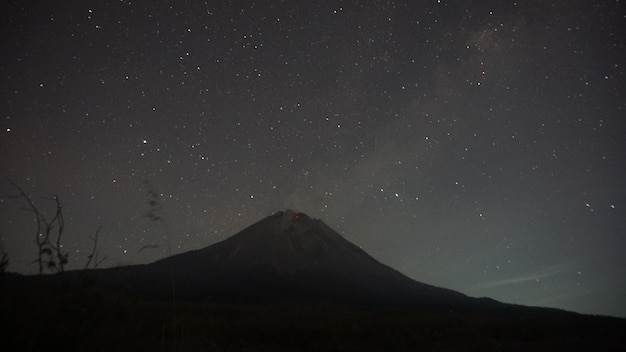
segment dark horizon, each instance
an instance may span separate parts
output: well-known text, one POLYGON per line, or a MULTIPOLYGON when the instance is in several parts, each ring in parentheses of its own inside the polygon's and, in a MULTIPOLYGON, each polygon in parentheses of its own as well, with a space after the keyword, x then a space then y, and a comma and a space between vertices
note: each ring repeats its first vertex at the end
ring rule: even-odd
MULTIPOLYGON (((198 266, 198 262, 205 262, 205 264, 212 262, 207 258, 220 257, 229 257, 231 254, 226 253, 216 254, 214 249, 212 253, 206 251, 218 247, 223 246, 224 244, 233 242, 235 238, 243 236, 247 237, 249 241, 254 237, 259 236, 267 239, 267 225, 262 225, 263 223, 272 222, 276 222, 275 218, 278 217, 284 218, 285 216, 292 217, 294 223, 304 220, 310 222, 324 224, 320 226, 327 226, 322 219, 310 218, 306 213, 295 211, 291 209, 286 209, 275 212, 261 219, 254 223, 247 226, 240 231, 228 237, 224 240, 210 245, 206 247, 196 249, 181 253, 167 255, 152 262, 146 263, 139 263, 128 266, 119 266, 109 267, 106 265, 98 265, 86 266, 82 268, 77 268, 66 270, 65 271, 73 280, 88 275, 92 280, 100 276, 89 276, 101 272, 101 269, 107 269, 114 268, 119 271, 128 268, 132 269, 137 267, 141 268, 156 267, 137 277, 137 273, 132 274, 134 280, 118 279, 114 281, 119 281, 118 285, 132 285, 125 288, 126 293, 131 295, 128 297, 141 300, 147 298, 142 296, 146 293, 133 294, 133 290, 139 290, 135 292, 147 292, 141 288, 142 277, 147 274, 148 276, 143 279, 149 282, 155 279, 152 276, 156 275, 159 270, 163 271, 162 273, 157 275, 158 276, 165 275, 167 270, 171 270, 177 266, 183 264, 185 268, 181 273, 176 275, 177 276, 184 273, 184 276, 194 275, 189 273, 197 272, 196 273, 208 270, 215 270, 218 272, 218 276, 222 276, 225 274, 220 271, 225 269, 220 265, 204 265, 198 266), (90 271, 95 269, 99 270, 89 275, 90 271), (165 263, 179 263, 172 266, 172 264, 165 265, 165 263), (199 256, 199 253, 204 253, 203 255, 199 256), (206 256, 206 260, 202 258, 206 256), (134 287, 134 289, 130 289, 130 287, 134 287)), ((478 297, 468 295, 467 298, 479 300, 469 301, 461 304, 459 308, 468 305, 467 307, 475 306, 472 310, 485 309, 484 315, 492 309, 506 309, 505 306, 512 305, 510 309, 516 306, 514 309, 521 308, 537 308, 554 309, 554 307, 548 307, 525 305, 519 305, 512 302, 496 301, 491 297, 486 297, 482 296, 478 297), (480 308, 483 304, 485 306, 480 308)), ((260 291, 249 288, 250 283, 246 283, 244 288, 235 289, 227 293, 224 297, 231 297, 222 303, 228 302, 233 303, 237 302, 247 304, 253 303, 255 304, 280 303, 280 298, 271 299, 267 301, 261 297, 262 298, 251 298, 258 296, 260 291), (241 297, 242 301, 232 300, 232 297, 241 297), (252 296, 248 296, 245 292, 250 291, 254 293, 252 296)), ((383 307, 388 305, 386 309, 389 309, 397 306, 406 308, 412 306, 416 303, 403 303, 396 298, 394 299, 385 299, 380 302, 378 298, 372 301, 368 299, 362 303, 367 302, 364 307, 374 304, 370 307, 383 307), (392 303, 396 300, 395 304, 392 303), (388 303, 382 303, 386 301, 388 303)), ((185 301, 190 298, 184 295, 180 296, 180 289, 186 287, 186 290, 194 291, 199 287, 206 287, 207 283, 196 282, 192 286, 188 283, 179 283, 177 284, 178 300, 185 301), (184 286, 178 287, 180 285, 184 286)), ((349 304, 351 305, 359 301, 356 297, 348 298, 319 298, 320 302, 330 299, 327 303, 331 304, 349 304)), ((432 287, 437 292, 436 296, 440 296, 445 301, 449 295, 456 297, 461 292, 452 291, 445 287, 432 287)), ((154 297, 152 294, 146 297, 150 297, 168 300, 171 294, 169 286, 166 284, 164 287, 166 291, 159 293, 154 293, 154 297)), ((43 275, 47 276, 54 275, 59 277, 62 281, 67 279, 64 273, 59 272, 55 272, 51 270, 44 270, 43 275)), ((239 241, 235 246, 239 248, 242 246, 254 251, 258 244, 248 243, 239 241)), ((419 309, 437 309, 437 304, 431 303, 427 303, 424 305, 423 303, 412 308, 422 307, 419 309), (433 307, 429 305, 434 304, 433 307)), ((365 288, 360 288, 355 290, 349 290, 344 293, 357 296, 362 293, 365 288)), ((413 279, 407 276, 409 280, 414 281, 417 285, 430 287, 428 283, 413 279)), ((110 287, 104 286, 96 286, 104 292, 111 290, 114 292, 119 289, 110 287)), ((383 265, 383 267, 387 267, 387 264, 381 262, 366 252, 363 252, 366 256, 383 265)), ((295 231, 293 230, 286 230, 287 225, 283 225, 282 219, 280 227, 286 227, 278 230, 277 234, 284 231, 295 231)), ((370 282, 372 287, 380 286, 385 280, 381 278, 381 282, 370 282)), ((601 316, 619 318, 626 318, 615 315, 607 314, 602 314, 598 316, 601 316)), ((460 302, 454 303, 457 298, 452 298, 452 301, 447 301, 448 305, 452 304, 454 306, 460 302)), ((206 301, 209 302, 223 302, 215 296, 213 299, 206 301)), ((356 274, 359 272, 358 268, 353 268, 348 271, 356 274)), ((565 313, 570 312, 585 314, 574 310, 561 310, 565 313)), ((336 263, 335 266, 339 268, 344 267, 344 263, 336 263)), ((296 299, 296 296, 286 299, 286 303, 296 299)), ((362 248, 349 242, 345 242, 352 246, 357 246, 360 252, 362 248)), ((266 279, 263 275, 257 278, 262 281, 266 279)), ((250 259, 255 260, 256 256, 247 255, 250 259)), ((363 268, 365 270, 360 270, 361 273, 366 273, 370 271, 363 268)), ((214 286, 222 286, 219 284, 212 283, 209 287, 214 286)), ((347 241, 338 233, 342 241, 347 241)), ((388 267, 393 271, 397 271, 394 267, 388 267)), ((237 277, 231 273, 226 276, 237 277)), ((39 276, 39 274, 30 274, 34 277, 39 276)), ((193 302, 197 301, 197 298, 190 300, 193 302)), ((23 273, 13 272, 15 274, 19 274, 23 275, 23 273)), ((290 270, 289 268, 285 267, 284 270, 290 270)), ((389 285, 388 281, 383 286, 389 285)), ((406 274, 398 272, 403 276, 406 274)), ((278 293, 272 290, 273 294, 278 293)), ((328 231, 333 231, 330 227, 328 231)), ((261 244, 262 245, 271 245, 272 244, 261 244)), ((221 253, 218 249, 216 253, 221 253)), ((95 282, 100 282, 97 278, 95 282)), ((195 297, 193 293, 191 297, 195 297)), ((234 250, 239 252, 239 249, 234 250)), ((446 310, 450 308, 449 307, 444 309, 446 310)), ((356 279, 358 281, 363 279, 356 279)), ((464 298, 460 300, 463 302, 464 298)), ((376 268, 374 271, 378 271, 376 268)), ((12 272, 10 269, 8 272, 12 272)), ((397 291, 402 292, 403 290, 397 291)), ((120 276, 124 277, 125 275, 120 276)))

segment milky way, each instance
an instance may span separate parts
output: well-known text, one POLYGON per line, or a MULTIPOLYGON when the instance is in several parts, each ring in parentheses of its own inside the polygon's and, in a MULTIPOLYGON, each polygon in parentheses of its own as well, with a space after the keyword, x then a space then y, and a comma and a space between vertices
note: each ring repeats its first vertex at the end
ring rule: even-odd
MULTIPOLYGON (((419 281, 505 302, 563 308, 580 312, 626 316, 626 183, 626 136, 625 61, 626 16, 619 2, 564 1, 494 2, 401 1, 221 2, 182 1, 153 3, 76 1, 28 3, 7 0, 1 5, 0 108, 0 173, 22 187, 44 213, 52 215, 55 204, 41 197, 60 196, 66 223, 62 240, 72 268, 81 268, 88 258, 96 230, 102 225, 97 248, 106 266, 146 263, 176 253, 208 246, 275 212, 289 208, 319 217, 380 261, 419 281), (155 210, 162 222, 146 215, 155 210)), ((11 272, 36 273, 36 226, 10 182, 1 181, 1 248, 9 255, 11 272)))

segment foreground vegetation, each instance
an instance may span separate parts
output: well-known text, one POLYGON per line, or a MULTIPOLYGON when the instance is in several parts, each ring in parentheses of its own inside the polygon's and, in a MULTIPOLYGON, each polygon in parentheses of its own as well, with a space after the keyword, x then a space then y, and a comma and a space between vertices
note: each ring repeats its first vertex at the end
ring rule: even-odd
POLYGON ((51 293, 45 289, 24 291, 6 288, 2 291, 0 323, 3 328, 0 344, 3 351, 218 351, 428 351, 452 350, 477 351, 589 350, 618 351, 626 347, 626 320, 546 311, 542 313, 463 314, 371 309, 334 305, 317 302, 305 302, 263 305, 232 305, 203 302, 151 302, 131 300, 122 293, 104 293, 86 286, 61 293, 51 293))

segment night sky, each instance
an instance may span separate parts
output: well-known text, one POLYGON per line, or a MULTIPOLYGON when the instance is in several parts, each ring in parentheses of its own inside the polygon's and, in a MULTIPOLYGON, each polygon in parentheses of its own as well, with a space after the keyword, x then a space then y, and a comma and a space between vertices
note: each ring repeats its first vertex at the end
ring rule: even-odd
MULTIPOLYGON (((70 252, 70 269, 83 268, 96 230, 101 226, 98 248, 104 267, 143 263, 216 243, 274 212, 290 208, 321 219, 378 260, 419 281, 510 303, 556 307, 586 313, 626 316, 626 15, 619 1, 352 1, 2 1, 0 14, 0 173, 21 186, 50 218, 55 204, 41 197, 59 195, 65 216, 64 249, 70 252), (150 220, 152 192, 161 221, 150 220)), ((0 231, 2 250, 10 255, 9 271, 36 273, 35 222, 10 183, 1 180, 0 231)))

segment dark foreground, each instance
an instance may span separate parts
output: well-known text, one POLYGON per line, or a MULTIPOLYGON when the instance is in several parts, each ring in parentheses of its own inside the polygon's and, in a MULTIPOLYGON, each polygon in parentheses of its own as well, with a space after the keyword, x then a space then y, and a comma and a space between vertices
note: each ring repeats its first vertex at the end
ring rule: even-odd
POLYGON ((537 309, 504 311, 497 313, 437 313, 412 310, 399 310, 369 309, 313 302, 288 303, 267 305, 232 305, 197 302, 149 302, 132 300, 121 294, 102 294, 95 291, 84 290, 70 294, 14 293, 2 295, 0 322, 2 328, 0 344, 2 351, 283 351, 433 351, 452 350, 475 351, 626 351, 626 319, 587 316, 558 311, 537 309))

